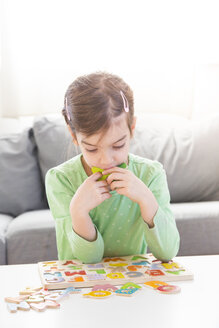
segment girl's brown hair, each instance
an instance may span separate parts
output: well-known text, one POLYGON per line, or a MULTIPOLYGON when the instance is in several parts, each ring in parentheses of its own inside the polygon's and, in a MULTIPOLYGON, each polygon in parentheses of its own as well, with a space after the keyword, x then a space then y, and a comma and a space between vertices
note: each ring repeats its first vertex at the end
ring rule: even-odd
POLYGON ((73 133, 80 132, 88 136, 95 134, 101 131, 105 131, 110 127, 112 119, 122 114, 122 113, 126 113, 128 127, 131 134, 131 126, 133 121, 134 109, 134 105, 133 92, 129 86, 118 76, 105 72, 100 71, 78 77, 68 88, 65 94, 64 105, 62 112, 66 122, 70 127, 73 133), (121 90, 128 100, 129 112, 125 112, 123 99, 120 93, 121 90))

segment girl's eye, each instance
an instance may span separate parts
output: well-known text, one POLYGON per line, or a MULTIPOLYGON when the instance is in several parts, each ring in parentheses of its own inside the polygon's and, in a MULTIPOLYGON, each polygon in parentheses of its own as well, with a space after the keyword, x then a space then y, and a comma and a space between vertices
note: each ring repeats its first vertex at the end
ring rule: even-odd
POLYGON ((86 151, 91 152, 95 152, 96 150, 97 149, 91 150, 86 149, 86 151))
MULTIPOLYGON (((119 149, 125 146, 125 142, 123 145, 119 146, 113 146, 114 149, 119 149)), ((86 151, 91 152, 95 152, 98 150, 96 149, 90 150, 86 149, 86 151)))
POLYGON ((119 149, 125 146, 125 142, 123 145, 119 146, 115 146, 112 148, 116 149, 119 149))

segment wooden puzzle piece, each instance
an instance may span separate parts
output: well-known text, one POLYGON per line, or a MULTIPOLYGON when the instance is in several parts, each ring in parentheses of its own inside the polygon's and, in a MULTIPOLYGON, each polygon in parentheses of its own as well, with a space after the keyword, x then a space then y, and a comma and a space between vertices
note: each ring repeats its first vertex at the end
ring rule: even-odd
POLYGON ((161 268, 160 264, 154 263, 152 263, 150 267, 150 270, 160 270, 161 268))
MULTIPOLYGON (((44 300, 56 301, 56 302, 63 298, 63 297, 68 296, 73 293, 80 293, 81 289, 77 289, 73 287, 69 287, 64 290, 55 290, 51 291, 46 295, 44 295, 44 300)), ((35 296, 37 294, 35 294, 31 296, 35 296)), ((32 300, 31 298, 30 300, 32 300)))
POLYGON ((69 287, 64 290, 60 290, 52 291, 48 295, 44 297, 44 300, 52 300, 57 302, 58 301, 67 296, 69 296, 69 295, 74 293, 74 294, 82 292, 80 291, 82 290, 77 288, 71 287, 69 287))
POLYGON ((81 289, 79 288, 70 287, 66 288, 67 289, 63 292, 65 293, 68 293, 73 294, 82 292, 81 291, 81 289))
POLYGON ((89 297, 93 298, 100 299, 106 298, 112 295, 113 294, 109 291, 105 290, 100 290, 96 291, 91 291, 90 293, 84 294, 82 295, 85 297, 89 297))
POLYGON ((28 297, 25 295, 21 295, 17 297, 5 297, 4 300, 8 303, 14 303, 18 304, 26 299, 28 297))
POLYGON ((167 270, 166 272, 170 274, 179 275, 186 270, 183 269, 182 270, 178 270, 174 271, 167 270))
POLYGON ((161 276, 166 275, 160 270, 147 270, 146 273, 147 274, 150 276, 161 276))
POLYGON ((17 304, 18 303, 7 303, 8 310, 13 313, 17 312, 18 309, 24 311, 26 311, 30 310, 30 307, 28 303, 24 301, 21 302, 17 304))
POLYGON ((41 290, 42 288, 43 290, 42 286, 40 287, 28 287, 30 286, 27 287, 23 290, 18 293, 21 295, 30 295, 36 292, 41 290))
POLYGON ((69 287, 67 288, 63 291, 62 292, 58 298, 58 300, 66 296, 67 295, 72 294, 76 294, 81 292, 81 289, 72 287, 69 287))
POLYGON ((76 266, 79 264, 71 260, 69 261, 67 261, 61 265, 71 265, 69 264, 73 265, 77 265, 76 266))
POLYGON ((174 268, 178 269, 181 267, 177 264, 179 263, 173 262, 171 263, 162 263, 161 265, 167 269, 174 269, 172 268, 176 269, 174 268))
POLYGON ((64 278, 60 277, 55 277, 52 279, 46 279, 47 282, 52 283, 57 283, 57 284, 61 282, 64 282, 66 280, 64 278))
POLYGON ((123 274, 119 272, 117 273, 110 273, 106 275, 108 278, 113 279, 124 279, 125 278, 123 274))
POLYGON ((60 294, 62 291, 58 290, 60 291, 48 291, 47 289, 43 289, 38 292, 31 294, 33 295, 29 295, 29 296, 26 300, 27 302, 38 303, 43 302, 47 296, 48 297, 56 293, 60 294))
POLYGON ((50 266, 57 263, 56 261, 52 261, 48 262, 43 262, 43 266, 45 267, 46 266, 50 266))
POLYGON ((107 270, 111 272, 115 272, 113 273, 118 272, 126 272, 126 269, 123 267, 108 267, 107 270))
POLYGON ((41 290, 30 295, 38 295, 45 296, 50 294, 51 292, 48 291, 48 289, 41 289, 41 290))
MULTIPOLYGON (((105 170, 97 167, 91 167, 92 173, 101 172, 101 173, 105 170)), ((103 175, 97 180, 99 181, 104 180, 111 174, 106 174, 108 175, 103 175)), ((118 165, 118 167, 125 168, 127 167, 126 163, 121 163, 123 164, 118 165)))
POLYGON ((39 303, 44 302, 44 299, 45 295, 37 294, 32 294, 31 296, 30 294, 26 300, 26 302, 31 303, 39 303))
POLYGON ((133 262, 132 265, 137 266, 150 266, 150 263, 147 261, 142 261, 140 262, 133 262))
POLYGON ((129 265, 131 266, 127 266, 127 269, 130 271, 137 271, 143 267, 139 265, 140 266, 133 265, 129 265))
POLYGON ((110 263, 109 266, 116 267, 123 267, 128 265, 128 263, 110 263))
POLYGON ((135 255, 137 256, 133 256, 131 259, 131 261, 135 261, 139 259, 144 259, 145 260, 146 259, 147 261, 147 257, 141 256, 135 255))
POLYGON ((48 308, 55 309, 60 308, 60 304, 55 302, 56 301, 46 300, 45 302, 39 303, 31 303, 29 304, 32 309, 40 312, 45 311, 47 307, 48 308))
POLYGON ((72 271, 74 272, 66 271, 65 274, 66 276, 81 275, 86 275, 86 272, 83 270, 79 271, 72 271))
POLYGON ((52 293, 44 297, 44 300, 48 300, 57 301, 61 294, 62 293, 55 292, 57 293, 52 293))
POLYGON ((57 283, 65 281, 65 280, 62 276, 60 272, 57 272, 53 273, 44 273, 45 280, 48 282, 53 283, 57 283))
POLYGON ((142 272, 126 272, 125 275, 130 278, 138 278, 144 276, 142 272))
POLYGON ((89 271, 94 271, 98 274, 106 274, 106 271, 103 269, 89 269, 89 271))
POLYGON ((54 275, 58 277, 62 277, 62 273, 60 271, 56 271, 54 272, 50 275, 54 275))
POLYGON ((113 262, 120 261, 124 261, 126 260, 118 257, 114 257, 116 258, 106 258, 102 260, 105 262, 113 262))
POLYGON ((132 282, 129 282, 125 284, 119 289, 129 289, 136 288, 141 289, 142 287, 141 286, 136 284, 132 282))
POLYGON ((106 284, 104 285, 97 285, 93 286, 92 291, 106 290, 107 291, 113 292, 117 290, 118 288, 115 286, 110 284, 106 284))
POLYGON ((83 277, 81 276, 75 276, 77 277, 68 278, 67 281, 70 282, 81 282, 85 281, 83 277))
POLYGON ((138 291, 139 291, 139 288, 129 288, 127 289, 119 289, 115 291, 115 294, 119 296, 131 296, 138 291))
MULTIPOLYGON (((82 270, 83 268, 83 266, 72 266, 71 265, 67 266, 68 269, 71 270, 77 271, 78 270, 82 270)), ((66 271, 66 269, 66 268, 62 270, 65 271, 66 271)))
POLYGON ((181 289, 179 286, 171 285, 163 285, 165 286, 160 286, 157 288, 155 289, 158 291, 165 294, 171 294, 178 293, 182 290, 181 289))
POLYGON ((161 281, 147 281, 149 282, 145 282, 143 285, 146 287, 153 288, 151 289, 156 289, 161 286, 165 285, 169 285, 165 282, 161 281))
POLYGON ((17 305, 19 310, 26 311, 30 310, 30 306, 29 305, 26 301, 23 301, 21 302, 17 305))
POLYGON ((104 265, 100 263, 94 263, 96 264, 91 264, 87 265, 88 268, 93 269, 99 269, 104 268, 104 265))
POLYGON ((89 281, 104 280, 104 276, 100 274, 96 274, 92 273, 91 274, 87 274, 86 277, 88 281, 89 281))
POLYGON ((13 313, 17 312, 18 307, 16 306, 19 304, 13 303, 7 303, 7 307, 10 312, 13 313))
MULTIPOLYGON (((97 172, 101 172, 101 174, 104 170, 97 167, 91 167, 92 172, 93 174, 97 172)), ((97 180, 99 181, 104 180, 111 174, 106 174, 108 175, 103 175, 97 180)))

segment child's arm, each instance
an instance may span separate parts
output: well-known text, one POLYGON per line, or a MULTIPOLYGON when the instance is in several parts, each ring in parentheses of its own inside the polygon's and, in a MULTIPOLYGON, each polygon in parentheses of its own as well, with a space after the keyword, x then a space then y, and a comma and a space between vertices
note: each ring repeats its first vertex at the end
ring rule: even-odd
POLYGON ((96 230, 92 221, 88 213, 84 212, 81 212, 81 211, 77 209, 77 207, 71 204, 70 207, 70 211, 72 222, 72 226, 74 231, 80 236, 88 241, 90 241, 91 242, 96 240, 97 236, 96 230))
POLYGON ((149 247, 154 256, 162 260, 169 260, 177 254, 179 247, 179 235, 173 215, 173 214, 170 208, 170 197, 166 178, 166 174, 161 163, 154 161, 152 165, 148 168, 144 165, 141 170, 136 175, 132 172, 117 167, 102 171, 103 174, 110 174, 106 180, 109 183, 112 190, 116 189, 116 192, 129 198, 134 202, 138 203, 141 211, 141 215, 145 223, 143 227, 145 230, 145 236, 149 247))
MULTIPOLYGON (((95 240, 91 241, 87 240, 75 232, 72 226, 72 219, 70 211, 70 204, 76 192, 74 188, 64 173, 56 169, 50 169, 46 175, 45 184, 48 203, 52 214, 55 220, 57 248, 59 260, 71 259, 76 258, 85 263, 95 263, 102 260, 104 249, 104 245, 102 237, 97 228, 97 227, 92 224, 95 231, 96 236, 95 240)), ((81 217, 79 213, 72 212, 73 219, 77 216, 79 222, 81 217)), ((90 239, 94 239, 92 235, 90 239)))
POLYGON ((70 212, 72 220, 72 225, 75 232, 83 238, 89 241, 95 241, 97 234, 94 225, 89 215, 89 212, 100 204, 105 200, 111 197, 111 195, 109 192, 108 185, 106 181, 98 181, 102 175, 100 172, 96 172, 87 178, 80 186, 77 190, 72 199, 70 205, 70 212))
POLYGON ((170 260, 177 255, 179 249, 180 239, 179 232, 178 232, 173 214, 170 208, 170 196, 165 171, 160 163, 157 162, 155 168, 152 178, 148 186, 149 190, 148 194, 148 198, 146 198, 139 203, 141 209, 141 213, 143 218, 146 223, 144 226, 146 239, 150 250, 156 258, 166 261, 170 260), (151 221, 148 225, 148 214, 147 209, 152 203, 152 213, 154 209, 155 211, 153 218, 149 218, 149 223, 151 219, 151 221), (157 201, 158 206, 156 210, 156 205, 155 205, 157 201), (153 197, 156 201, 154 202, 153 197), (151 194, 154 196, 149 195, 151 194))
POLYGON ((145 192, 140 195, 140 199, 138 203, 140 207, 142 217, 144 221, 148 224, 149 228, 153 228, 154 226, 154 218, 157 211, 158 211, 159 205, 154 195, 150 190, 149 188, 145 188, 145 192))

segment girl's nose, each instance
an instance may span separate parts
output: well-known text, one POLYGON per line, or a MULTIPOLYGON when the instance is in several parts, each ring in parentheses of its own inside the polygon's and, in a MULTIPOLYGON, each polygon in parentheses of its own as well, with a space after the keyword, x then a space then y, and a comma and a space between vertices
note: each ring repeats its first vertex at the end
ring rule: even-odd
POLYGON ((105 169, 108 168, 109 168, 113 166, 113 160, 112 156, 110 152, 105 152, 101 154, 100 160, 100 164, 101 168, 105 169))

